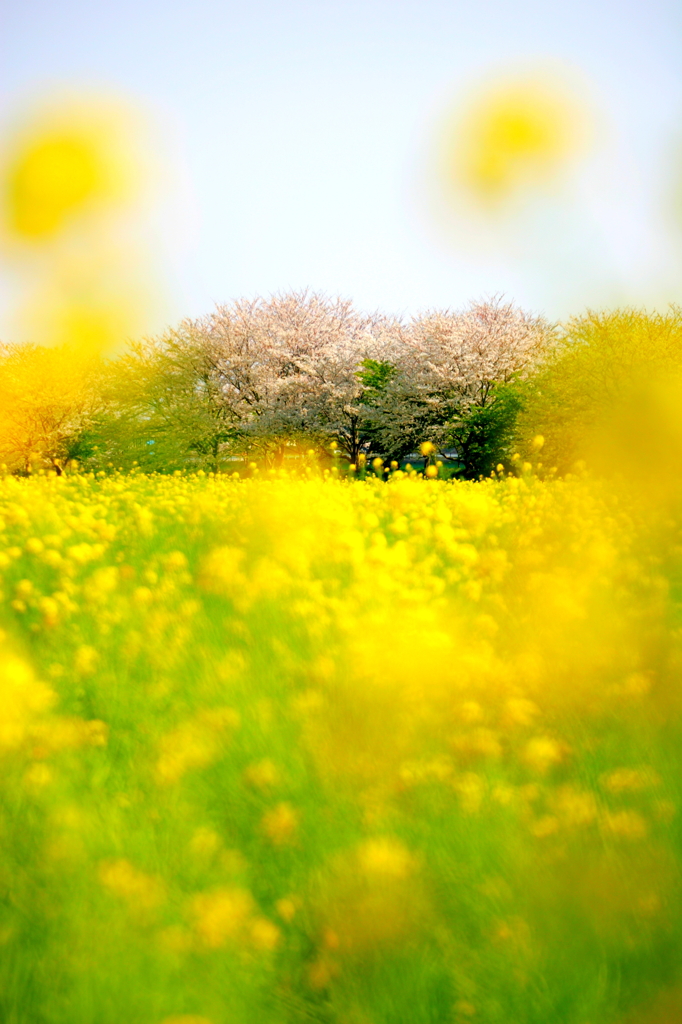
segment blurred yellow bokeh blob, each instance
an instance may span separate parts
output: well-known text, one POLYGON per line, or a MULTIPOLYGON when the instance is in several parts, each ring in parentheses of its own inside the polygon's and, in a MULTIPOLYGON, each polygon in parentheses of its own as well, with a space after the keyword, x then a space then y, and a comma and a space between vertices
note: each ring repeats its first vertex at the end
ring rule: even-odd
POLYGON ((0 168, 0 246, 3 256, 17 272, 17 309, 9 330, 32 344, 69 347, 80 356, 109 354, 124 344, 126 338, 145 332, 153 306, 151 299, 153 282, 146 268, 150 263, 145 247, 146 219, 151 201, 152 157, 149 146, 150 130, 145 120, 133 109, 112 97, 58 95, 17 116, 15 127, 5 140, 0 168))
POLYGON ((474 196, 482 205, 496 207, 526 191, 552 182, 573 156, 583 148, 586 135, 587 120, 576 97, 554 82, 538 78, 502 81, 483 89, 447 126, 442 147, 442 171, 448 189, 474 196))
POLYGON ((9 143, 3 169, 3 218, 5 230, 12 238, 32 243, 46 242, 59 235, 75 220, 86 214, 99 213, 135 192, 135 165, 139 163, 138 154, 133 152, 131 124, 122 109, 102 102, 88 104, 82 101, 78 103, 66 102, 26 120, 22 128, 9 143))
POLYGON ((104 183, 100 157, 88 139, 64 134, 37 140, 20 154, 10 172, 8 206, 11 227, 17 234, 31 238, 39 238, 57 232, 69 216, 102 192, 104 183))

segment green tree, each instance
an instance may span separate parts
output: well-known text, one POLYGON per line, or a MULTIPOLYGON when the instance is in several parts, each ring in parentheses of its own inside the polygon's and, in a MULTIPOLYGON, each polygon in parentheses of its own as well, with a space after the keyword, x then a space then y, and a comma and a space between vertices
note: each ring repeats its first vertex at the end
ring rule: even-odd
POLYGON ((376 428, 376 416, 385 400, 388 386, 397 374, 397 367, 389 361, 366 358, 361 361, 359 369, 355 371, 355 376, 360 384, 361 389, 354 407, 350 409, 345 430, 339 432, 345 442, 345 447, 351 463, 357 463, 359 454, 364 450, 368 450, 377 445, 382 448, 382 440, 376 428))
POLYGON ((225 456, 238 441, 242 433, 240 419, 232 404, 227 400, 221 379, 219 354, 203 339, 181 328, 161 338, 132 344, 127 352, 109 365, 104 390, 105 406, 95 423, 92 439, 98 450, 98 460, 126 467, 136 461, 143 469, 163 471, 192 467, 219 471, 225 456))
POLYGON ((448 445, 456 449, 461 466, 462 475, 471 479, 489 475, 496 465, 508 463, 514 445, 516 421, 523 404, 520 386, 510 382, 491 386, 485 404, 471 406, 460 416, 451 421, 447 437, 448 445))
POLYGON ((557 344, 524 388, 523 409, 518 416, 517 445, 524 454, 531 454, 533 437, 540 434, 544 438, 543 463, 562 472, 570 471, 579 459, 595 466, 608 458, 628 461, 634 451, 642 446, 644 438, 651 455, 659 446, 666 427, 654 424, 665 400, 654 393, 667 382, 675 380, 682 371, 682 309, 673 306, 667 313, 651 313, 630 309, 602 312, 590 312, 570 320, 563 329, 557 344))

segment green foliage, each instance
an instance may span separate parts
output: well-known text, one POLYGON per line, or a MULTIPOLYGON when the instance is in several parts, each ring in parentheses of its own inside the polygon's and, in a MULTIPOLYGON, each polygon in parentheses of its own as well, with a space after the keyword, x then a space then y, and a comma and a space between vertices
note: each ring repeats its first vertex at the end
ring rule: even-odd
POLYGON ((97 457, 99 452, 98 444, 99 436, 94 430, 90 428, 76 433, 64 439, 64 460, 67 462, 75 461, 80 464, 97 457))
POLYGON ((606 312, 589 312, 568 322, 558 343, 539 370, 524 388, 524 408, 519 417, 517 435, 519 448, 528 455, 532 449, 532 438, 538 434, 544 436, 543 463, 562 472, 570 471, 577 460, 597 461, 602 438, 618 423, 637 434, 635 421, 649 402, 645 394, 654 382, 673 378, 682 371, 682 309, 673 306, 667 313, 650 313, 629 309, 606 312))
POLYGON ((365 358, 360 363, 361 368, 354 374, 362 386, 355 408, 355 413, 350 420, 344 436, 339 438, 349 456, 351 463, 355 463, 360 452, 382 450, 386 454, 385 441, 381 434, 380 423, 388 389, 398 372, 397 368, 391 362, 365 358))
POLYGON ((356 372, 356 376, 363 386, 362 401, 369 405, 373 405, 384 394, 389 383, 396 375, 397 369, 393 364, 387 361, 380 361, 367 358, 361 361, 362 369, 356 372))
POLYGON ((489 475, 496 465, 507 463, 512 452, 517 417, 523 405, 521 388, 517 384, 509 383, 493 386, 488 393, 486 404, 470 406, 468 410, 451 424, 448 434, 448 443, 456 447, 462 466, 462 476, 473 479, 489 475))
POLYGON ((110 365, 104 388, 103 411, 97 419, 93 431, 99 463, 127 467, 136 464, 148 471, 170 471, 186 468, 220 470, 224 454, 241 437, 241 431, 229 405, 224 401, 216 369, 216 360, 209 347, 178 330, 160 340, 133 344, 127 352, 110 365))

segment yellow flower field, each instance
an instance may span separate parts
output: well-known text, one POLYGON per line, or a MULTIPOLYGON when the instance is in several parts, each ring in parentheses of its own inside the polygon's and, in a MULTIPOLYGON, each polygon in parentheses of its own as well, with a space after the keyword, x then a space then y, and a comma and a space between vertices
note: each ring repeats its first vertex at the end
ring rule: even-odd
POLYGON ((546 1024, 655 1024, 682 1019, 681 802, 682 539, 675 502, 648 507, 579 476, 541 482, 530 474, 456 484, 395 473, 387 483, 272 474, 258 478, 103 474, 0 479, 0 761, 0 1020, 5 1024, 546 1024))

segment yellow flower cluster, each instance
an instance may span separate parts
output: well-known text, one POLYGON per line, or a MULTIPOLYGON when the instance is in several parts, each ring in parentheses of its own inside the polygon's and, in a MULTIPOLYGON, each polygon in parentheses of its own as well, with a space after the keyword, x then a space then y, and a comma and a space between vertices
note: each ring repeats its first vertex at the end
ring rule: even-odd
MULTIPOLYGON (((456 484, 401 475, 350 482, 326 478, 113 475, 0 479, 0 766, 0 891, 0 944, 18 976, 35 964, 35 933, 42 943, 28 1019, 80 1024, 102 1015, 161 1024, 219 1024, 222 1020, 390 1022, 398 1005, 417 1007, 413 1020, 611 1021, 624 963, 635 963, 623 1014, 648 998, 661 979, 661 958, 682 959, 679 808, 680 770, 682 530, 669 506, 660 516, 582 477, 541 482, 530 475, 456 484)), ((3 991, 9 1019, 17 1019, 23 994, 3 991)))

